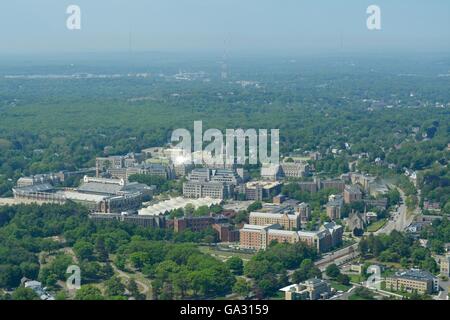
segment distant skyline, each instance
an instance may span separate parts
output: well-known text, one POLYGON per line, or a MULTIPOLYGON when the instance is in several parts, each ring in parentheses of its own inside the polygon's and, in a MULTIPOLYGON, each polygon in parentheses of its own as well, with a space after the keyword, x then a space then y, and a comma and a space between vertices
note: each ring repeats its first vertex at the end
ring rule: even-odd
POLYGON ((97 52, 160 51, 181 52, 185 51, 202 52, 256 53, 261 52, 272 54, 302 54, 335 52, 387 52, 391 51, 428 52, 450 52, 450 1, 446 0, 339 0, 317 0, 311 1, 289 0, 73 0, 17 0, 0 2, 0 54, 47 54, 97 52), (66 28, 66 9, 71 4, 80 5, 82 12, 82 30, 71 31, 66 28), (382 31, 369 31, 366 26, 367 15, 366 10, 372 3, 381 7, 382 31))

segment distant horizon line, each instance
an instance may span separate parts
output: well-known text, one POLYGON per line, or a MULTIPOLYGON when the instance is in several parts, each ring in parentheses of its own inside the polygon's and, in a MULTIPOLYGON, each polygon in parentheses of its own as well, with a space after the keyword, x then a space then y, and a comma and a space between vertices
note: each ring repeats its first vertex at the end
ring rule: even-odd
MULTIPOLYGON (((409 49, 396 49, 380 50, 376 51, 372 50, 350 50, 346 51, 314 50, 308 50, 296 52, 289 51, 284 53, 271 50, 264 51, 258 50, 254 51, 248 50, 229 50, 226 57, 231 59, 251 56, 256 57, 290 58, 327 57, 374 57, 391 57, 401 55, 408 57, 415 57, 425 55, 430 55, 434 56, 443 55, 448 55, 450 58, 450 48, 445 50, 427 50, 425 49, 412 51, 409 49)), ((206 50, 172 49, 158 50, 144 49, 146 50, 134 50, 130 52, 129 50, 102 50, 64 51, 48 51, 26 52, 1 52, 0 57, 12 59, 27 58, 36 58, 40 59, 45 58, 56 58, 60 59, 65 58, 97 56, 99 55, 124 58, 135 55, 140 56, 147 55, 164 55, 179 56, 183 55, 216 58, 223 58, 223 50, 214 49, 206 50)))

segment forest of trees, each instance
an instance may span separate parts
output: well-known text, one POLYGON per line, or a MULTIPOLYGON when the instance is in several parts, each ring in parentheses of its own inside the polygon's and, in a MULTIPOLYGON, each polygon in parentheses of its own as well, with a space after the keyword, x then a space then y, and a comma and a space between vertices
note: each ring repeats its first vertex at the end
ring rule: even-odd
POLYGON ((393 231, 388 235, 375 236, 371 234, 367 237, 363 238, 359 243, 359 249, 364 257, 368 258, 372 257, 375 258, 381 262, 400 263, 402 267, 406 268, 411 267, 415 267, 435 273, 439 270, 438 266, 435 260, 431 255, 431 251, 427 248, 422 247, 417 240, 415 240, 409 235, 397 231, 393 231))
POLYGON ((224 263, 200 252, 196 247, 187 243, 204 241, 205 233, 194 233, 190 231, 174 234, 171 230, 144 228, 118 222, 94 223, 89 220, 85 208, 70 203, 62 206, 57 205, 0 207, 0 288, 13 289, 19 286, 22 277, 39 280, 49 289, 57 291, 61 289, 57 282, 67 280, 66 270, 69 265, 76 264, 81 268, 83 284, 95 283, 109 280, 114 274, 111 264, 111 255, 116 255, 115 262, 118 268, 140 270, 154 280, 156 289, 161 282, 161 295, 168 297, 164 287, 174 286, 174 298, 180 296, 178 281, 173 279, 180 270, 184 270, 183 275, 189 274, 191 281, 186 289, 189 294, 195 296, 211 296, 231 292, 234 281, 231 271, 224 263), (74 251, 74 256, 67 253, 67 247, 74 251), (173 268, 174 275, 169 274, 169 265, 173 268))
MULTIPOLYGON (((260 83, 260 87, 243 87, 237 83, 217 81, 175 81, 169 76, 165 77, 70 80, 34 79, 0 79, 0 85, 4 89, 0 95, 0 196, 11 196, 11 187, 18 177, 31 174, 93 166, 95 157, 103 155, 106 146, 109 154, 122 154, 168 143, 172 130, 179 128, 192 129, 194 120, 202 120, 205 128, 280 128, 280 153, 285 154, 296 150, 305 151, 318 150, 325 156, 314 164, 317 172, 329 175, 335 175, 349 171, 348 160, 355 155, 368 152, 368 162, 378 158, 395 165, 399 174, 404 166, 418 171, 428 168, 436 162, 446 166, 449 155, 447 148, 450 129, 448 108, 433 108, 436 103, 449 100, 448 79, 392 78, 389 74, 395 69, 406 68, 401 61, 391 64, 383 60, 371 66, 381 70, 376 76, 352 69, 336 67, 328 61, 306 65, 287 66, 279 63, 249 62, 236 61, 237 77, 247 77, 260 83), (338 155, 329 154, 332 147, 343 151, 338 155), (421 93, 411 97, 411 90, 421 93)), ((132 67, 135 71, 141 68, 167 74, 176 73, 179 67, 166 65, 143 64, 132 67)), ((83 69, 94 73, 115 70, 119 73, 129 68, 119 64, 109 68, 83 65, 83 69)), ((211 60, 193 64, 189 68, 200 68, 215 77, 211 60)), ((151 181, 163 190, 180 187, 159 181, 151 181)), ((428 73, 421 60, 409 67, 428 73)), ((57 74, 57 65, 51 69, 57 74)))

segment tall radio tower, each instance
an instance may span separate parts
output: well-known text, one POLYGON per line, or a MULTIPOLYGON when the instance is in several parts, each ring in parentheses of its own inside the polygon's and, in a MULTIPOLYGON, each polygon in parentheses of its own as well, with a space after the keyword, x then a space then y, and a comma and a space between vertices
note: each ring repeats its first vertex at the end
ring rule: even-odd
POLYGON ((221 78, 222 80, 226 80, 228 77, 228 69, 227 60, 228 62, 227 46, 226 39, 224 42, 224 51, 222 59, 221 68, 221 78))

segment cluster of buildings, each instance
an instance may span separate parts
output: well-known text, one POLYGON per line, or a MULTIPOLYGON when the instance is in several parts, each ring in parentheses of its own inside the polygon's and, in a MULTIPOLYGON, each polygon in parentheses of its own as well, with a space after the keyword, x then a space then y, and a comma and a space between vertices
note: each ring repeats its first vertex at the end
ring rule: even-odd
MULTIPOLYGON (((176 233, 187 229, 197 231, 212 227, 217 231, 221 240, 228 242, 240 242, 241 247, 258 250, 266 248, 273 241, 293 243, 302 242, 314 247, 320 252, 328 251, 342 242, 343 227, 333 222, 324 224, 317 231, 305 231, 304 227, 311 219, 311 207, 307 204, 289 200, 281 194, 282 183, 279 179, 303 178, 309 175, 311 168, 305 159, 288 159, 277 165, 261 166, 261 181, 249 181, 244 169, 233 166, 220 168, 205 166, 196 168, 175 159, 184 157, 177 149, 158 147, 143 150, 139 153, 96 158, 95 177, 84 176, 80 187, 71 189, 56 187, 66 177, 62 173, 20 178, 13 190, 15 198, 32 199, 60 203, 70 200, 86 205, 91 211, 91 219, 100 221, 108 219, 127 222, 143 226, 163 228, 167 226, 166 215, 176 209, 184 209, 189 203, 196 208, 220 203, 225 199, 235 199, 253 201, 260 201, 273 199, 272 204, 265 204, 263 208, 249 214, 249 222, 238 231, 228 222, 214 216, 174 218, 173 227, 176 233), (183 196, 160 202, 142 208, 143 203, 152 197, 155 187, 130 181, 130 177, 137 174, 155 176, 167 179, 186 177, 182 190, 183 196)), ((374 178, 366 175, 350 173, 342 176, 338 179, 325 179, 315 178, 311 181, 296 182, 302 191, 314 193, 324 189, 334 189, 339 193, 330 197, 325 209, 331 221, 341 220, 343 206, 364 199, 363 195, 371 190, 376 183, 374 178)))
POLYGON ((40 182, 32 185, 12 188, 15 199, 23 199, 57 203, 64 203, 67 201, 73 201, 85 205, 91 212, 112 213, 119 213, 138 209, 142 203, 144 201, 152 196, 154 188, 146 185, 135 182, 130 183, 122 179, 113 179, 99 178, 84 176, 82 183, 78 188, 67 189, 69 188, 59 188, 52 184, 47 182, 42 183, 40 182))
POLYGON ((52 173, 40 174, 24 177, 19 178, 16 183, 17 188, 27 187, 36 185, 45 184, 57 185, 62 183, 70 177, 77 176, 82 176, 92 174, 95 172, 96 168, 87 168, 74 171, 60 171, 56 173, 52 173))
POLYGON ((273 199, 280 203, 264 204, 262 209, 249 213, 249 224, 245 224, 240 230, 240 246, 244 248, 258 250, 267 248, 271 242, 276 241, 280 243, 292 243, 301 242, 305 243, 321 252, 326 252, 342 243, 343 227, 333 222, 324 224, 318 231, 303 231, 302 228, 309 220, 311 215, 311 207, 306 203, 299 203, 296 201, 288 200, 282 201, 283 196, 278 196, 273 199))
POLYGON ((171 164, 169 162, 165 163, 162 162, 158 163, 147 162, 147 160, 144 153, 131 153, 123 156, 116 156, 100 157, 96 158, 96 177, 105 177, 128 180, 130 176, 138 174, 157 176, 166 179, 174 179, 176 176, 175 167, 171 164))
POLYGON ((183 196, 190 198, 206 198, 206 197, 218 199, 225 199, 233 197, 237 187, 245 178, 243 169, 238 169, 234 170, 230 169, 221 169, 199 168, 195 168, 188 176, 188 181, 183 184, 183 196))

